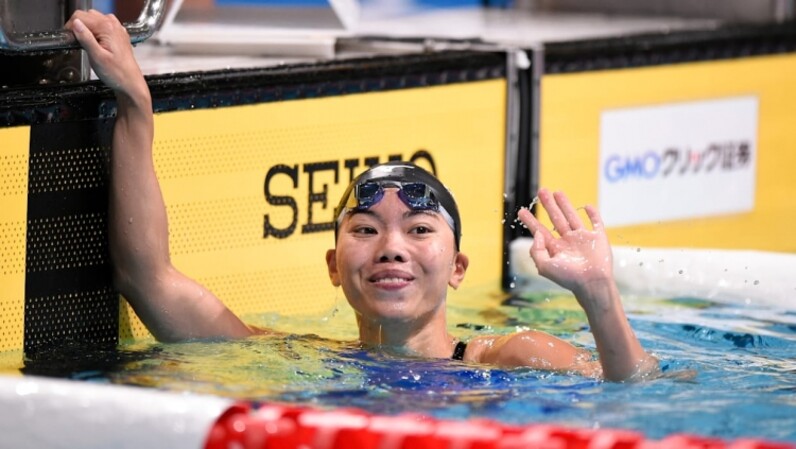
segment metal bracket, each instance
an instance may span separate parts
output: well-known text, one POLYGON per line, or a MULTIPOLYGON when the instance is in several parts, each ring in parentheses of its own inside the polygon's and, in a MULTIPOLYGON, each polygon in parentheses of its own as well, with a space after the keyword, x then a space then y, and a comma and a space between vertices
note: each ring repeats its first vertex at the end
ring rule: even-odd
MULTIPOLYGON (((64 29, 59 30, 25 33, 5 32, 0 19, 0 51, 13 52, 33 52, 81 48, 72 32, 64 29)), ((147 0, 136 22, 124 24, 130 36, 131 43, 135 44, 143 41, 150 37, 157 29, 162 19, 166 4, 166 0, 147 0)))

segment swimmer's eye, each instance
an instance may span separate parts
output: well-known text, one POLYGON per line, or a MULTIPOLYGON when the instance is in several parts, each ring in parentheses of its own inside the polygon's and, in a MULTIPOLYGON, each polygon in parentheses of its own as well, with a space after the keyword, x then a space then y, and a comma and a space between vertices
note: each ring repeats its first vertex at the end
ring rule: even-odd
POLYGON ((416 234, 428 234, 433 232, 435 231, 431 228, 427 226, 421 225, 417 226, 416 226, 409 232, 416 234))
POLYGON ((359 226, 353 229, 354 234, 372 235, 377 233, 376 229, 372 227, 366 226, 359 226))

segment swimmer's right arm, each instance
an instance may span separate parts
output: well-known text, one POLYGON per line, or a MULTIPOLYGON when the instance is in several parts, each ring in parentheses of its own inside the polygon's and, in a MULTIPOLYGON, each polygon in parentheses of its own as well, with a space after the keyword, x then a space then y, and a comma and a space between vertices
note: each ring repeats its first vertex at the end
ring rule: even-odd
POLYGON ((254 332, 236 316, 211 292, 173 267, 169 256, 167 215, 154 168, 152 150, 154 131, 151 94, 133 54, 127 32, 115 17, 94 11, 77 11, 66 25, 88 53, 92 67, 103 82, 114 91, 118 105, 112 145, 109 226, 110 248, 115 284, 153 335, 160 341, 178 341, 195 338, 238 338, 250 335, 254 332))

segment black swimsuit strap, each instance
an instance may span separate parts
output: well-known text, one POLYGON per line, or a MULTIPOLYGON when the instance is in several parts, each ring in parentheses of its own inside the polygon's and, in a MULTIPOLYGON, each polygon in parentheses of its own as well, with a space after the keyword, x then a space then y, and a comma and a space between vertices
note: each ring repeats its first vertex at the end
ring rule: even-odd
POLYGON ((460 341, 458 341, 455 347, 451 358, 454 360, 463 360, 467 345, 467 343, 460 341))

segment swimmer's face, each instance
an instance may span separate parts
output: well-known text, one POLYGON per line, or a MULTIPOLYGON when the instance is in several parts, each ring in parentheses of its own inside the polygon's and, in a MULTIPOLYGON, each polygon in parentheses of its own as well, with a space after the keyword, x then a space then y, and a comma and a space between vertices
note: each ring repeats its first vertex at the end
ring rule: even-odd
POLYGON ((463 279, 468 263, 466 256, 455 249, 455 240, 451 228, 439 213, 431 211, 413 211, 401 201, 395 188, 387 188, 382 200, 366 211, 351 213, 344 217, 340 226, 336 249, 327 252, 327 261, 330 277, 334 286, 341 286, 348 300, 361 319, 382 323, 415 320, 436 312, 444 306, 448 286, 456 288, 463 279))

